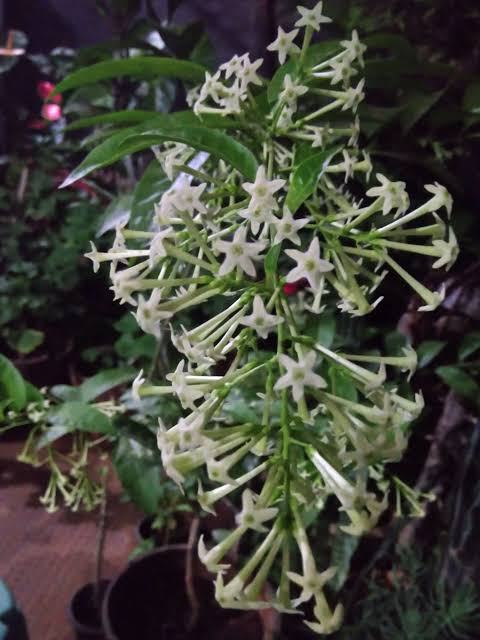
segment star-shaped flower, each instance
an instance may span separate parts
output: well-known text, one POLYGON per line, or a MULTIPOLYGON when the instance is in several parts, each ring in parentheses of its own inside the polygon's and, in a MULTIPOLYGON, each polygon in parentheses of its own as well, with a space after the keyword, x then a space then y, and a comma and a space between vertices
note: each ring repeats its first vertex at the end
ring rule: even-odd
POLYGON ((392 182, 383 175, 378 173, 376 176, 381 185, 381 186, 370 188, 366 193, 367 196, 374 197, 378 197, 383 199, 383 204, 382 211, 384 215, 388 214, 392 209, 396 208, 399 215, 403 213, 409 208, 409 197, 406 191, 406 183, 401 181, 396 182, 392 182))
POLYGON ((140 396, 139 392, 141 387, 142 387, 145 382, 145 378, 143 376, 143 368, 138 374, 134 380, 132 384, 132 396, 136 401, 140 401, 140 396))
POLYGON ((452 211, 453 201, 452 197, 445 187, 441 185, 437 182, 433 184, 424 185, 426 190, 431 193, 435 196, 432 200, 432 207, 434 204, 436 209, 439 209, 444 206, 446 209, 449 219, 452 211))
POLYGON ((154 289, 148 299, 146 299, 141 295, 138 296, 138 306, 134 315, 139 325, 144 332, 148 333, 160 338, 161 334, 160 325, 162 321, 172 317, 172 312, 159 310, 157 307, 162 295, 161 289, 154 289))
POLYGON ((219 276, 228 274, 237 267, 252 277, 256 277, 256 271, 253 258, 258 258, 260 253, 265 247, 265 242, 246 242, 246 228, 242 226, 237 229, 231 242, 220 240, 217 241, 215 246, 220 252, 225 254, 225 258, 219 270, 219 276))
POLYGON ((166 379, 170 381, 174 392, 180 400, 183 408, 189 408, 195 411, 196 407, 194 402, 204 396, 204 392, 195 387, 195 385, 188 384, 186 377, 189 373, 184 371, 185 361, 182 359, 178 364, 174 372, 167 374, 166 379))
POLYGON ((346 95, 343 103, 342 110, 352 109, 353 113, 356 113, 359 105, 365 97, 363 90, 366 80, 362 79, 355 88, 353 87, 348 88, 345 92, 346 95))
POLYGON ((432 244, 437 249, 441 250, 442 254, 437 261, 432 264, 433 268, 440 268, 445 266, 448 271, 456 260, 459 252, 458 244, 453 229, 450 227, 448 242, 442 239, 433 240, 432 244))
POLYGON ((283 89, 279 96, 280 99, 288 105, 294 108, 296 107, 297 99, 301 96, 308 92, 308 87, 294 82, 291 77, 290 74, 286 74, 283 81, 283 89))
POLYGON ((278 508, 258 508, 255 503, 253 491, 245 489, 242 495, 242 510, 236 517, 236 524, 243 527, 247 527, 256 531, 263 532, 267 531, 267 528, 262 524, 266 521, 270 520, 276 516, 278 512, 278 508))
POLYGON ((249 193, 252 199, 250 205, 252 208, 257 206, 269 208, 271 210, 277 208, 276 199, 272 196, 285 185, 285 180, 279 179, 268 180, 266 176, 266 172, 265 168, 262 164, 258 169, 253 183, 246 182, 242 184, 243 189, 248 193, 249 193))
POLYGON ((319 1, 314 8, 310 9, 301 6, 297 6, 297 9, 301 16, 294 25, 297 27, 310 27, 316 31, 319 31, 321 23, 329 23, 333 21, 326 16, 322 15, 323 1, 319 1))
POLYGON ((167 253, 164 243, 165 240, 174 237, 175 235, 174 229, 171 227, 165 227, 156 233, 156 235, 152 239, 150 244, 149 253, 149 264, 150 268, 153 268, 158 258, 166 257, 167 253))
POLYGON ((287 573, 288 578, 297 585, 302 587, 302 592, 298 599, 296 599, 294 605, 295 607, 310 600, 314 596, 319 593, 321 593, 326 583, 333 578, 337 571, 337 567, 332 566, 322 572, 317 572, 315 567, 312 566, 309 571, 303 573, 303 575, 289 571, 287 573))
POLYGON ((306 621, 305 624, 316 633, 321 635, 330 634, 339 629, 342 623, 344 610, 341 603, 337 604, 335 609, 332 613, 326 602, 323 594, 317 599, 317 603, 314 609, 314 614, 318 622, 312 622, 306 621))
POLYGON ((310 221, 306 218, 295 219, 292 214, 289 208, 285 205, 283 209, 283 215, 281 219, 275 221, 276 234, 272 243, 277 244, 283 240, 288 240, 296 245, 300 245, 301 241, 298 232, 301 229, 310 221))
POLYGON ((239 322, 244 325, 253 328, 263 339, 267 338, 268 334, 278 325, 283 322, 283 319, 271 314, 268 314, 266 310, 261 296, 255 295, 253 302, 253 314, 246 316, 239 322))
POLYGON ((333 264, 320 258, 320 244, 317 236, 311 242, 309 247, 305 253, 297 250, 286 250, 285 253, 291 258, 297 262, 297 266, 292 269, 286 276, 286 281, 289 283, 298 281, 303 278, 307 279, 312 289, 316 291, 319 289, 322 283, 323 273, 330 271, 334 268, 333 264))
POLYGON ((267 46, 267 50, 272 51, 277 51, 280 64, 284 64, 287 55, 300 52, 300 48, 293 42, 299 31, 297 28, 287 33, 279 25, 276 40, 267 46))
POLYGON ((336 84, 342 81, 346 86, 352 76, 357 74, 357 70, 352 67, 349 59, 345 57, 338 60, 333 60, 329 63, 333 71, 333 74, 331 78, 331 84, 336 84))
POLYGON ((270 208, 259 205, 255 206, 250 206, 247 208, 238 211, 238 215, 250 222, 252 232, 255 236, 259 232, 261 223, 265 223, 269 224, 275 222, 275 219, 270 208))
POLYGON ((258 59, 254 61, 250 61, 249 55, 245 54, 243 57, 243 64, 238 75, 242 92, 243 92, 247 89, 249 84, 253 84, 258 86, 262 86, 262 80, 257 73, 257 71, 261 66, 263 62, 263 59, 258 59))
POLYGON ((345 48, 348 59, 352 62, 357 60, 362 68, 364 67, 364 62, 363 55, 367 48, 363 43, 359 40, 357 31, 353 30, 351 40, 345 40, 340 42, 341 46, 345 48))
POLYGON ((309 386, 319 388, 326 388, 327 384, 323 378, 312 371, 316 360, 316 353, 312 349, 297 361, 284 354, 279 355, 280 364, 287 372, 275 383, 274 390, 280 390, 291 386, 294 400, 297 402, 304 396, 304 387, 309 386))

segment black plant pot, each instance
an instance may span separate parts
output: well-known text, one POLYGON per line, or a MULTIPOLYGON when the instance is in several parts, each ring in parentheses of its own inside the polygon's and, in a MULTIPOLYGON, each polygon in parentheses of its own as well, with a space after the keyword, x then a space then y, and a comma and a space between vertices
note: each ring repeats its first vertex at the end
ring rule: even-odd
POLYGON ((102 611, 102 619, 107 640, 260 640, 265 637, 273 637, 265 633, 263 618, 256 612, 234 612, 221 608, 215 601, 212 580, 199 565, 194 567, 193 583, 199 606, 198 618, 194 628, 189 630, 190 606, 185 587, 185 551, 165 548, 151 551, 133 560, 117 578, 111 582, 104 599, 102 611))
POLYGON ((100 610, 95 606, 94 599, 94 586, 92 582, 85 585, 75 593, 71 600, 69 608, 69 616, 76 640, 105 640, 101 617, 101 604, 109 584, 109 580, 102 580, 100 583, 100 610))

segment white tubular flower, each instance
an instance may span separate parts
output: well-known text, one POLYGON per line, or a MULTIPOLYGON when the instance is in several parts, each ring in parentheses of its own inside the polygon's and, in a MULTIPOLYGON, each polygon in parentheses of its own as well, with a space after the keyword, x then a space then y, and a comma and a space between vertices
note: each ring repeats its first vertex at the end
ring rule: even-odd
POLYGON ((269 224, 274 222, 275 218, 269 208, 258 205, 254 207, 251 206, 238 212, 239 215, 250 222, 252 232, 255 236, 259 232, 261 224, 269 224))
POLYGON ((288 207, 285 205, 283 209, 283 217, 279 220, 275 219, 275 224, 276 234, 272 243, 277 244, 284 240, 288 240, 296 245, 300 245, 301 243, 298 233, 299 230, 309 223, 309 219, 305 218, 295 219, 292 215, 288 207))
POLYGON ((262 81, 260 77, 257 73, 257 71, 261 66, 263 62, 263 59, 258 59, 254 61, 250 61, 249 55, 245 54, 242 58, 243 63, 241 68, 237 75, 237 76, 240 81, 241 92, 245 92, 250 84, 261 86, 262 85, 262 81))
POLYGON ((444 282, 438 291, 434 292, 431 292, 431 302, 418 308, 419 311, 432 311, 436 309, 441 305, 445 298, 446 292, 446 286, 444 282))
POLYGON ((132 396, 138 403, 140 400, 140 392, 139 394, 140 389, 144 384, 145 383, 145 379, 143 376, 143 368, 138 374, 134 380, 132 384, 132 396))
POLYGON ((184 450, 190 450, 203 444, 205 439, 202 435, 201 430, 203 426, 205 418, 203 412, 194 412, 185 418, 181 418, 177 424, 176 429, 178 433, 178 440, 180 448, 184 450))
POLYGON ((292 259, 297 262, 297 266, 292 269, 286 276, 286 281, 289 283, 295 282, 303 278, 307 279, 311 287, 314 291, 318 291, 321 287, 324 273, 330 271, 334 268, 333 264, 320 258, 320 244, 317 235, 311 242, 309 247, 305 253, 297 250, 286 250, 285 253, 292 259))
POLYGON ((91 251, 83 255, 92 261, 93 265, 93 269, 94 273, 97 273, 100 267, 100 258, 102 254, 97 249, 93 241, 90 241, 91 251))
POLYGON ((322 596, 316 599, 316 605, 314 608, 314 614, 318 622, 305 621, 305 624, 316 633, 323 635, 327 635, 333 633, 339 629, 343 621, 344 608, 340 602, 332 613, 330 607, 326 606, 326 601, 322 593, 322 596))
POLYGON ((165 228, 156 233, 156 234, 152 239, 150 244, 149 255, 149 264, 150 268, 153 268, 158 258, 166 257, 167 253, 164 245, 164 241, 171 238, 175 236, 174 228, 170 227, 165 227, 165 228))
POLYGON ((352 67, 350 60, 346 57, 337 60, 333 60, 329 63, 333 71, 330 81, 332 85, 338 84, 339 82, 343 82, 345 86, 349 83, 351 77, 357 74, 357 70, 352 67))
POLYGON ((253 492, 248 489, 244 489, 242 496, 242 510, 236 517, 236 523, 241 527, 249 528, 259 532, 266 532, 267 530, 263 523, 275 517, 278 512, 278 508, 260 508, 256 506, 255 501, 258 500, 258 495, 255 499, 253 492))
POLYGON ((325 137, 328 132, 329 127, 307 126, 309 127, 305 127, 308 131, 312 133, 311 144, 312 148, 323 148, 326 143, 325 137))
POLYGON ((246 242, 246 227, 238 227, 231 242, 220 240, 216 241, 216 248, 226 256, 219 270, 219 276, 228 274, 237 267, 252 277, 256 277, 256 271, 253 258, 259 258, 261 252, 265 247, 265 242, 246 242))
POLYGON ((167 374, 166 379, 170 381, 174 392, 180 400, 183 408, 189 408, 196 411, 195 401, 201 398, 205 395, 203 391, 199 389, 194 385, 188 384, 187 381, 188 371, 184 372, 185 361, 181 360, 178 364, 174 372, 167 374))
POLYGON ((321 593, 327 582, 333 578, 337 571, 337 567, 332 566, 320 573, 313 568, 302 575, 291 571, 287 572, 287 575, 290 580, 302 588, 301 595, 293 603, 294 607, 296 607, 303 603, 307 602, 317 594, 321 593))
POLYGON ((453 201, 452 197, 445 187, 441 185, 437 182, 433 184, 425 185, 425 189, 430 193, 431 193, 435 196, 430 203, 433 209, 437 210, 445 206, 447 213, 449 219, 452 211, 453 201))
POLYGON ((319 1, 314 8, 310 9, 301 6, 297 6, 297 9, 301 16, 294 25, 297 27, 310 27, 316 31, 320 31, 320 25, 323 24, 332 22, 332 20, 326 16, 322 15, 323 1, 319 1))
POLYGON ((442 255, 432 264, 433 268, 440 268, 445 266, 446 270, 449 270, 456 260, 458 256, 459 252, 458 244, 453 229, 450 227, 448 242, 442 239, 432 240, 432 246, 442 252, 442 255))
POLYGON ((349 179, 353 177, 354 173, 354 166, 357 158, 350 156, 347 150, 344 149, 342 152, 343 158, 343 162, 339 165, 345 172, 344 183, 346 183, 349 179))
POLYGON ((282 179, 267 180, 265 167, 262 164, 257 171, 254 183, 245 182, 241 184, 243 188, 251 197, 251 201, 250 206, 253 207, 259 206, 269 208, 271 211, 277 208, 276 199, 272 196, 284 186, 286 181, 282 179))
POLYGON ((284 105, 282 110, 278 119, 277 125, 279 129, 286 129, 290 127, 293 123, 293 116, 295 112, 295 109, 288 105, 284 105))
POLYGON ((400 181, 396 182, 392 182, 382 174, 377 173, 376 176, 381 185, 381 186, 371 188, 366 192, 366 196, 382 198, 383 203, 382 212, 385 216, 393 209, 397 209, 397 214, 400 215, 407 211, 410 204, 405 182, 400 181))
POLYGON ((276 391, 290 387, 292 388, 292 396, 297 403, 304 395, 304 390, 306 386, 310 386, 321 389, 328 387, 324 379, 313 371, 316 359, 316 353, 312 349, 297 361, 284 354, 279 355, 280 363, 286 372, 276 383, 274 387, 276 391))
POLYGON ((201 202, 202 195, 206 188, 206 183, 203 183, 197 186, 192 186, 185 181, 179 188, 175 190, 173 201, 173 205, 180 211, 185 211, 193 216, 195 212, 202 213, 206 213, 206 206, 201 202))
POLYGON ((219 69, 224 71, 226 79, 228 79, 233 75, 237 76, 240 72, 243 66, 243 60, 245 56, 238 56, 236 53, 230 60, 220 65, 219 69))
POLYGON ((296 110, 297 99, 301 96, 308 92, 308 87, 293 82, 290 75, 286 74, 283 81, 283 89, 279 96, 280 100, 284 102, 292 108, 296 110))
POLYGON ((357 60, 362 68, 364 67, 364 60, 363 55, 367 48, 359 39, 358 34, 356 30, 353 30, 351 40, 345 40, 340 42, 341 46, 345 48, 347 57, 351 63, 357 60))
POLYGON ((345 96, 344 103, 342 107, 342 110, 352 109, 353 113, 356 113, 359 105, 365 97, 363 90, 365 84, 365 80, 363 78, 354 89, 352 86, 345 91, 345 96))
POLYGON ((240 599, 245 584, 243 580, 237 576, 230 581, 227 585, 224 585, 223 574, 219 573, 215 581, 215 598, 222 607, 229 608, 234 606, 236 600, 240 599))
POLYGON ((246 527, 240 527, 235 529, 223 540, 210 550, 207 550, 204 540, 203 533, 200 537, 198 543, 198 554, 201 561, 210 572, 222 573, 231 566, 228 564, 218 564, 228 552, 240 539, 246 530, 246 527))
POLYGON ((158 310, 157 307, 161 297, 161 289, 154 289, 151 294, 149 299, 147 300, 141 295, 138 296, 138 305, 137 310, 134 315, 139 325, 144 332, 148 333, 160 338, 161 334, 160 326, 162 321, 171 318, 173 314, 171 312, 167 311, 158 310))
POLYGON ((283 322, 283 319, 271 314, 267 313, 261 296, 255 295, 253 302, 253 312, 251 315, 243 317, 240 322, 244 325, 253 328, 261 338, 265 339, 272 330, 281 323, 283 322))
MULTIPOLYGON (((358 143, 360 132, 360 120, 357 115, 352 125, 351 131, 352 131, 350 139, 348 141, 348 146, 355 147, 359 144, 358 143)), ((367 181, 369 180, 370 174, 369 172, 367 176, 367 181)))
POLYGON ((277 51, 278 53, 279 62, 281 65, 285 62, 287 55, 300 52, 300 48, 293 42, 300 30, 296 29, 286 33, 279 25, 276 40, 267 46, 267 50, 272 51, 277 51))

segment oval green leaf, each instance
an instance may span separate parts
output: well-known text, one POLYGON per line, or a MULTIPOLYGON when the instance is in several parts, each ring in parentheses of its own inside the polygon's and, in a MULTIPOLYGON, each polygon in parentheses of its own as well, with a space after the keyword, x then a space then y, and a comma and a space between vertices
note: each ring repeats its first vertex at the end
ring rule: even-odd
POLYGON ((197 83, 204 81, 206 68, 194 62, 169 58, 140 56, 132 58, 104 61, 75 71, 62 80, 55 88, 56 94, 72 89, 105 80, 110 80, 125 76, 130 76, 142 78, 159 77, 177 78, 197 83))
POLYGON ((321 177, 332 159, 338 152, 340 148, 334 148, 317 153, 309 157, 300 164, 294 171, 286 199, 286 204, 292 213, 295 213, 307 198, 313 193, 318 181, 321 177))
POLYGON ((111 113, 106 113, 95 116, 81 118, 70 123, 66 128, 66 130, 73 130, 90 127, 98 125, 116 124, 119 125, 135 125, 145 121, 150 120, 156 117, 158 113, 154 111, 134 110, 121 110, 111 113))
POLYGON ((71 173, 60 186, 60 188, 66 187, 97 169, 107 166, 132 153, 152 146, 141 139, 132 144, 132 142, 126 147, 121 145, 128 139, 146 132, 152 133, 159 132, 164 133, 185 126, 228 128, 234 126, 234 122, 230 119, 212 116, 200 119, 190 111, 184 111, 171 114, 159 115, 152 119, 133 127, 129 127, 115 133, 95 147, 71 173))

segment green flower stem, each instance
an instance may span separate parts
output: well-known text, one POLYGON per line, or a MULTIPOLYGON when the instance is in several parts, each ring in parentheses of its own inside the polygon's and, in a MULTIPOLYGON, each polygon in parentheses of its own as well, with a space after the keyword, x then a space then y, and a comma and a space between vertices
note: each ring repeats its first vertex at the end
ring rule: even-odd
POLYGON ((217 272, 219 268, 197 257, 192 255, 185 251, 166 241, 165 240, 164 246, 167 253, 171 256, 188 263, 197 266, 197 265, 204 269, 213 273, 217 272))
POLYGON ((410 285, 427 304, 434 304, 434 295, 431 291, 412 276, 404 269, 394 260, 385 252, 383 255, 384 260, 410 285))
POLYGON ((312 67, 312 71, 315 72, 328 67, 331 65, 331 62, 341 60, 345 55, 345 51, 342 51, 329 59, 312 67))
POLYGON ((209 276, 201 276, 197 278, 187 278, 151 279, 139 279, 136 283, 136 290, 146 290, 158 288, 162 288, 166 286, 170 287, 191 285, 192 284, 208 284, 213 279, 209 276))
POLYGON ((148 396, 157 395, 159 396, 164 395, 173 394, 173 388, 170 386, 165 386, 151 385, 147 386, 143 385, 139 388, 138 392, 140 396, 148 396))
POLYGON ((430 256, 439 257, 443 255, 443 249, 431 246, 419 245, 399 242, 386 240, 382 240, 382 241, 378 243, 382 246, 403 251, 426 255, 430 256))
POLYGON ((161 304, 157 308, 161 311, 170 311, 175 312, 200 303, 209 298, 218 294, 222 291, 222 287, 214 286, 215 282, 213 282, 209 285, 200 289, 190 292, 179 298, 171 300, 161 304))
POLYGON ((378 374, 375 374, 368 370, 356 365, 340 355, 330 350, 319 343, 314 343, 314 349, 331 360, 351 371, 357 378, 366 383, 376 383, 378 380, 378 374))
POLYGON ((429 205, 430 200, 423 205, 408 214, 401 217, 389 224, 375 231, 375 235, 382 235, 385 233, 402 226, 407 223, 433 211, 429 205))
POLYGON ((186 212, 180 212, 179 210, 179 215, 189 232, 192 238, 195 239, 198 245, 202 250, 205 255, 210 262, 215 267, 216 271, 219 267, 218 262, 210 248, 206 240, 202 235, 199 229, 192 219, 190 215, 186 212))
POLYGON ((369 207, 357 212, 360 214, 351 222, 343 227, 343 231, 346 232, 356 227, 363 222, 376 213, 382 209, 381 198, 377 198, 369 207))
POLYGON ((296 128, 300 128, 304 126, 304 124, 322 116, 331 111, 336 109, 343 104, 343 100, 338 99, 311 113, 297 121, 293 124, 296 128))
POLYGON ((187 165, 183 164, 175 165, 175 166, 180 172, 188 174, 196 178, 202 182, 217 184, 216 185, 223 188, 225 185, 225 183, 218 179, 208 174, 198 170, 194 169, 187 165))
POLYGON ((126 239, 130 238, 134 239, 135 238, 144 238, 149 239, 153 238, 156 234, 154 232, 144 231, 140 231, 128 229, 123 229, 122 234, 126 239))
POLYGON ((442 223, 434 223, 434 224, 422 226, 422 227, 402 229, 396 229, 389 232, 384 233, 381 235, 396 236, 431 236, 436 239, 443 238, 445 234, 445 225, 442 223))
POLYGON ((302 70, 305 60, 306 55, 313 36, 313 29, 311 26, 307 26, 304 32, 304 36, 302 46, 298 63, 299 70, 302 70))

